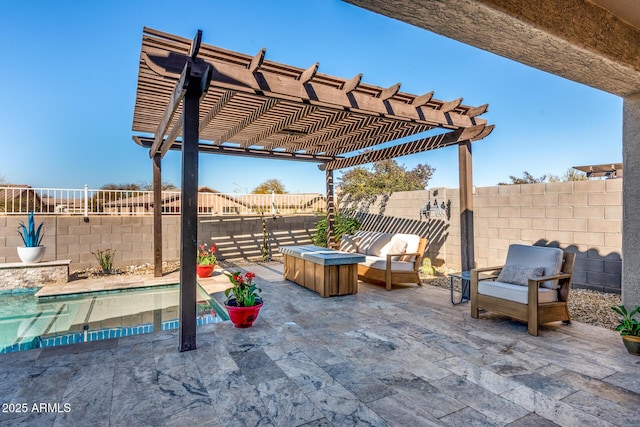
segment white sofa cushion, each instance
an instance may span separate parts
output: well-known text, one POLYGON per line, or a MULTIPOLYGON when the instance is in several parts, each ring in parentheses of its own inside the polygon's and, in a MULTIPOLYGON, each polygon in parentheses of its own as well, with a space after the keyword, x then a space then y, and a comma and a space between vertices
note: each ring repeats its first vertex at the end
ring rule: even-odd
MULTIPOLYGON (((403 253, 417 253, 420 242, 420 236, 412 234, 395 233, 384 233, 359 230, 353 236, 357 241, 357 253, 381 258, 385 258, 388 253, 394 254, 400 252, 392 251, 393 246, 397 244, 396 249, 402 245, 402 241, 406 243, 406 247, 403 253)), ((411 264, 415 261, 415 256, 411 255, 404 255, 392 261, 402 261, 411 264)), ((404 265, 401 269, 405 269, 404 265)))
POLYGON ((384 233, 364 231, 357 231, 355 236, 359 237, 358 252, 365 255, 381 256, 381 251, 391 240, 394 234, 388 233, 384 233))
POLYGON ((394 255, 391 259, 392 261, 396 261, 400 260, 401 256, 406 252, 407 245, 406 241, 400 239, 396 239, 395 235, 390 242, 381 250, 381 256, 385 257, 390 254, 394 255))
MULTIPOLYGON (((528 304, 528 287, 514 284, 496 281, 484 280, 478 282, 478 293, 480 294, 517 302, 523 304, 528 304)), ((539 303, 546 303, 558 301, 558 291, 551 289, 542 287, 538 289, 538 297, 539 303)))
MULTIPOLYGON (((380 256, 385 256, 389 253, 399 253, 391 250, 391 249, 396 242, 401 241, 406 242, 406 250, 402 253, 417 253, 420 241, 420 237, 416 235, 410 234, 397 233, 392 235, 391 239, 387 245, 380 250, 380 256)), ((406 255, 399 258, 399 260, 409 262, 415 262, 415 256, 411 255, 406 255)))
POLYGON ((339 250, 345 252, 354 253, 358 253, 358 244, 360 240, 358 236, 343 235, 340 242, 339 250))
MULTIPOLYGON (((505 265, 511 265, 531 267, 535 268, 540 267, 544 268, 543 276, 547 276, 559 274, 561 270, 563 257, 563 251, 559 248, 513 244, 509 246, 505 265)), ((558 280, 548 281, 542 283, 543 288, 556 289, 558 285, 558 280)))
MULTIPOLYGON (((420 243, 420 236, 412 234, 397 234, 396 236, 397 238, 405 240, 407 243, 406 253, 414 253, 418 252, 418 250, 420 243)), ((413 255, 404 255, 400 260, 409 262, 413 263, 416 257, 413 255)))
MULTIPOLYGON (((360 264, 367 266, 367 267, 382 270, 386 270, 386 258, 382 258, 374 256, 366 256, 366 260, 360 264)), ((413 271, 413 262, 396 261, 392 261, 391 266, 391 271, 413 271)))

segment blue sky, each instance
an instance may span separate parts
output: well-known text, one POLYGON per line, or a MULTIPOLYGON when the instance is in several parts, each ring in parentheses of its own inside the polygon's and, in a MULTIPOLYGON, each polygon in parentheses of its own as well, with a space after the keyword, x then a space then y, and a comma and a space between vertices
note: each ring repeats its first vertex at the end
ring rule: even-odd
MULTIPOLYGON (((447 100, 463 97, 466 105, 490 104, 488 113, 482 116, 497 127, 489 137, 473 144, 473 173, 476 186, 491 186, 527 171, 536 177, 546 174, 562 175, 570 166, 622 162, 622 100, 615 96, 554 76, 423 30, 336 0, 253 0, 185 2, 168 0, 44 1, 5 1, 0 3, 0 80, 4 85, 0 99, 0 121, 3 136, 0 146, 0 175, 5 181, 38 187, 79 188, 86 184, 95 189, 107 183, 151 182, 152 172, 148 151, 132 142, 132 122, 142 30, 144 26, 190 38, 201 28, 205 43, 253 55, 265 46, 268 59, 304 68, 319 61, 319 72, 348 78, 363 72, 363 82, 384 87, 402 82, 401 91, 418 94, 434 91, 436 99, 447 100)), ((314 164, 285 161, 270 161, 202 154, 200 158, 200 183, 225 192, 246 192, 267 179, 278 178, 289 192, 324 192, 324 174, 314 164)), ((397 159, 408 168, 425 162, 436 168, 429 187, 458 187, 457 147, 451 147, 397 159)), ((180 153, 170 152, 163 160, 163 179, 180 187, 180 153)))

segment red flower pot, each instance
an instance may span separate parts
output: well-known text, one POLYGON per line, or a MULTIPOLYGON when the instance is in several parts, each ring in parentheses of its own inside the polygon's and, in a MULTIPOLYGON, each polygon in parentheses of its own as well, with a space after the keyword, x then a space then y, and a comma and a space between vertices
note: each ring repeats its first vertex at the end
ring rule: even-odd
POLYGON ((197 265, 197 273, 198 277, 202 278, 206 278, 211 276, 215 268, 215 264, 211 264, 213 265, 197 265))
POLYGON ((226 305, 225 306, 228 312, 230 319, 236 328, 247 328, 251 327, 253 323, 258 317, 259 311, 263 304, 261 303, 255 306, 247 307, 241 307, 226 305))

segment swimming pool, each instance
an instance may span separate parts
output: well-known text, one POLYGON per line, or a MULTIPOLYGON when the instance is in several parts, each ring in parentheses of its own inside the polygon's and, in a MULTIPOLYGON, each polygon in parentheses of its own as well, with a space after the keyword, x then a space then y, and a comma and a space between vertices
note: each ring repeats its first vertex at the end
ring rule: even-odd
MULTIPOLYGON (((156 331, 177 329, 179 325, 179 284, 122 290, 98 292, 39 298, 34 295, 37 289, 20 292, 0 293, 0 354, 38 348, 63 345, 149 333, 156 331)), ((197 324, 201 325, 229 320, 226 311, 198 285, 197 296, 197 324)))

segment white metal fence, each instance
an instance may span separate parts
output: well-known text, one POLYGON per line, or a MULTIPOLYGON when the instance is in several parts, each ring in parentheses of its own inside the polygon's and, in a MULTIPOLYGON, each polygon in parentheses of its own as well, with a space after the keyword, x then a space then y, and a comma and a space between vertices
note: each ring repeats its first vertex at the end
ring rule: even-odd
MULTIPOLYGON (((39 214, 93 215, 97 214, 112 215, 149 215, 154 212, 153 191, 89 189, 86 185, 84 189, 33 188, 25 186, 0 186, 0 215, 19 214, 23 215, 32 212, 39 214)), ((199 192, 198 197, 198 209, 200 214, 220 215, 231 214, 247 215, 264 213, 265 215, 306 214, 326 211, 326 199, 321 193, 303 194, 237 194, 210 192, 199 192)), ((180 214, 181 196, 180 191, 162 191, 162 202, 161 207, 163 214, 180 214)))

